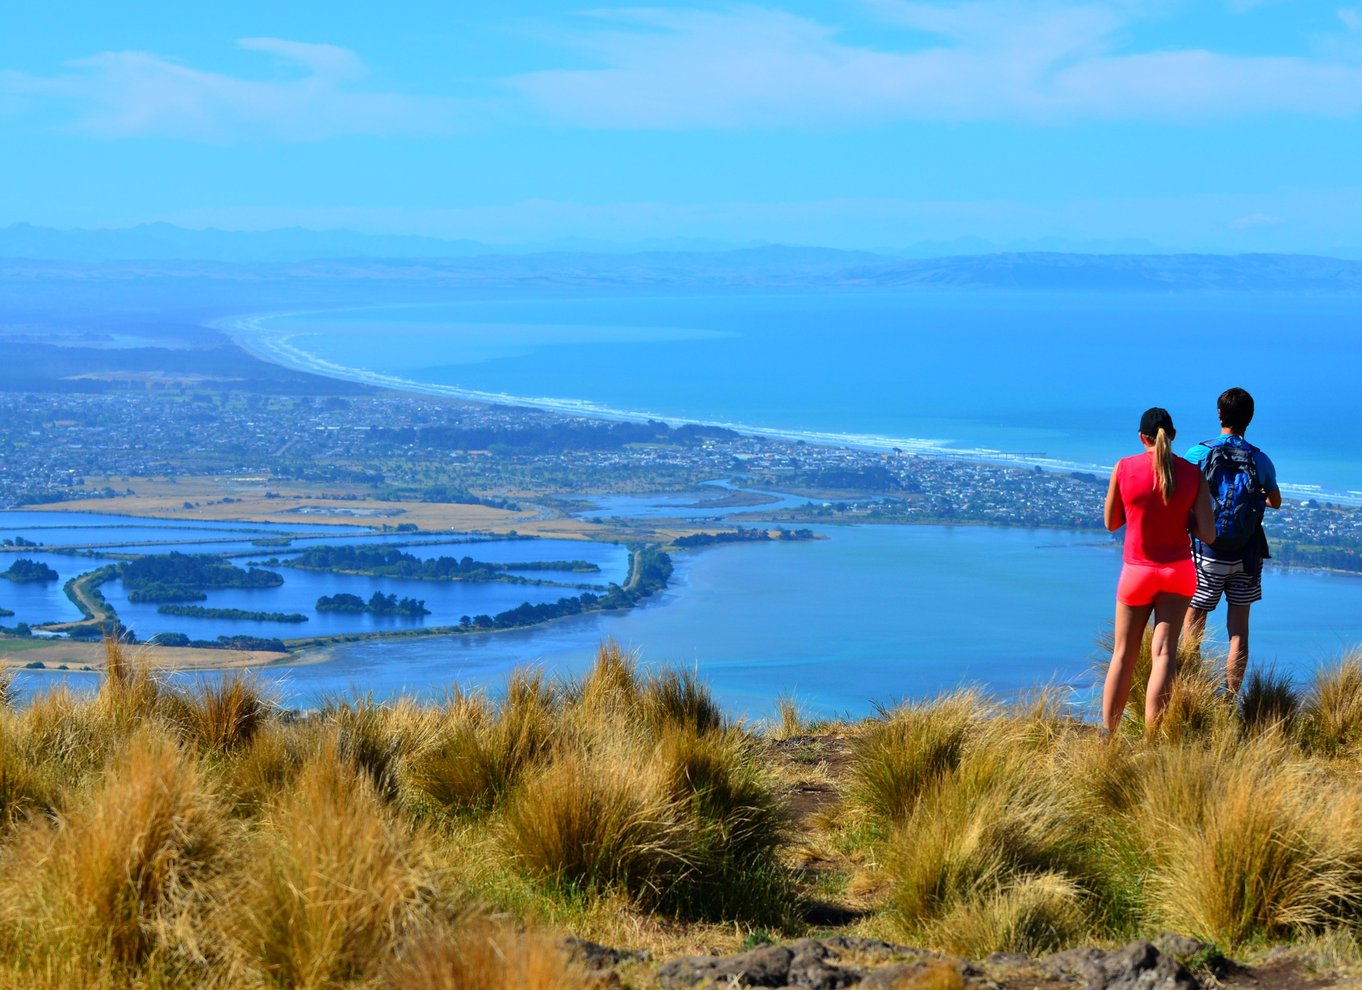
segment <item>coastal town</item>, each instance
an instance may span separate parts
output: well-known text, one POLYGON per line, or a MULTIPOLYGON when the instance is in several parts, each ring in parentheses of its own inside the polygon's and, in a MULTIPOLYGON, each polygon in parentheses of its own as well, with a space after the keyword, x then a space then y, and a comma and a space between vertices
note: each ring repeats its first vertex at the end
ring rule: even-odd
MULTIPOLYGON (((594 419, 519 407, 481 405, 441 397, 336 387, 318 378, 316 394, 273 395, 200 382, 121 382, 95 391, 0 391, 0 509, 136 494, 141 486, 174 484, 183 480, 245 477, 314 490, 318 496, 468 504, 507 508, 530 504, 561 515, 582 507, 584 496, 648 492, 694 493, 705 482, 723 478, 741 487, 749 505, 742 516, 731 512, 742 500, 726 502, 726 518, 802 522, 954 523, 1100 530, 1105 478, 1092 473, 1046 470, 933 453, 860 449, 738 433, 724 428, 594 419), (789 493, 806 500, 765 509, 761 492, 789 493)), ((1349 570, 1362 569, 1362 510, 1320 501, 1288 501, 1268 523, 1277 562, 1349 570)))

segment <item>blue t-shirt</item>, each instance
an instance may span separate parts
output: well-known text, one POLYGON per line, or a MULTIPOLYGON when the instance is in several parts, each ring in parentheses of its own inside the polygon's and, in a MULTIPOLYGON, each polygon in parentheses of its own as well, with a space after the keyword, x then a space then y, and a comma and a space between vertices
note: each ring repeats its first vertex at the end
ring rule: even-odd
MULTIPOLYGON (((1216 553, 1213 546, 1194 539, 1194 551, 1215 559, 1230 560, 1258 561, 1270 555, 1265 538, 1260 527, 1258 540, 1249 542, 1246 546, 1237 551, 1216 553)), ((1214 439, 1194 445, 1187 451, 1186 459, 1202 467, 1212 448, 1224 445, 1253 447, 1240 436, 1235 434, 1224 434, 1214 439)), ((1267 493, 1274 493, 1279 491, 1275 468, 1269 457, 1261 450, 1254 447, 1252 455, 1262 488, 1267 493)))

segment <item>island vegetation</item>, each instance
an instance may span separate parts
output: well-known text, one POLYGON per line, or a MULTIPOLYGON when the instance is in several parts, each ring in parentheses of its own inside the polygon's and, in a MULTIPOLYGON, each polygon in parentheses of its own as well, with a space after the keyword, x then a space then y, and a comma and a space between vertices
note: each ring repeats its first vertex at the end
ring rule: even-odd
POLYGON ((367 601, 359 596, 347 593, 340 593, 330 596, 323 595, 316 600, 315 608, 319 612, 366 613, 381 616, 395 615, 400 616, 419 617, 431 614, 424 601, 408 597, 398 598, 397 594, 385 594, 376 590, 367 601))
POLYGON ((284 583, 281 574, 254 567, 243 569, 215 555, 172 553, 141 556, 118 565, 118 572, 130 602, 189 602, 206 600, 206 590, 227 588, 264 589, 278 587, 284 583))
POLYGON ((600 573, 600 566, 583 560, 495 563, 476 560, 470 556, 459 558, 445 556, 429 559, 421 559, 398 548, 385 546, 343 545, 310 547, 297 557, 281 562, 285 565, 309 570, 432 581, 498 581, 527 582, 508 573, 515 571, 554 571, 578 573, 600 573))
POLYGON ((21 558, 14 561, 8 569, 0 573, 1 578, 17 583, 45 583, 59 580, 59 575, 57 571, 44 563, 25 558, 21 558))
POLYGON ((288 613, 198 606, 194 605, 164 604, 156 608, 159 614, 198 618, 254 621, 297 624, 309 621, 309 616, 296 612, 288 613))
POLYGON ((723 530, 715 532, 702 532, 679 537, 672 541, 675 547, 686 549, 693 549, 728 543, 803 541, 815 539, 816 534, 807 528, 790 530, 780 527, 775 529, 740 527, 730 530, 723 530))

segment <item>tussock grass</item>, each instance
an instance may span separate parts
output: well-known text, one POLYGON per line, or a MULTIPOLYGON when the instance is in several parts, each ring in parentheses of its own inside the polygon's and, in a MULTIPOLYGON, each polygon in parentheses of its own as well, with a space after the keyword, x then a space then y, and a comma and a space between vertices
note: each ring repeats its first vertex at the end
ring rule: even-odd
POLYGON ((111 763, 103 779, 73 796, 69 809, 52 820, 39 818, 27 823, 8 839, 0 865, 0 895, 4 934, 12 954, 40 965, 55 959, 85 960, 93 974, 104 967, 127 971, 157 952, 168 963, 175 955, 174 919, 193 898, 192 891, 221 867, 233 834, 216 800, 204 784, 196 763, 164 734, 149 730, 137 733, 111 763))
POLYGON ((1129 732, 1107 744, 1049 700, 997 711, 958 695, 900 709, 864 726, 855 750, 844 830, 849 841, 862 844, 885 889, 885 911, 901 934, 953 952, 1044 951, 1088 939, 1117 939, 1177 929, 1232 951, 1283 940, 1319 938, 1330 932, 1362 933, 1362 780, 1355 762, 1362 743, 1362 661, 1356 653, 1320 673, 1303 697, 1289 680, 1269 670, 1253 672, 1236 707, 1222 695, 1217 667, 1184 653, 1186 664, 1157 735, 1146 736, 1137 715, 1129 732), (854 825, 858 815, 884 826, 867 830, 854 825))
POLYGON ((436 898, 435 878, 418 838, 390 812, 368 772, 331 745, 323 747, 245 847, 248 866, 221 887, 219 908, 209 919, 232 965, 240 972, 270 985, 303 988, 332 986, 367 975, 431 915, 436 898))
POLYGON ((571 960, 560 942, 541 932, 520 930, 477 914, 461 918, 453 931, 445 931, 416 942, 388 967, 378 985, 403 990, 591 990, 612 985, 606 978, 593 975, 571 960))
POLYGON ((660 788, 657 775, 645 775, 644 768, 618 757, 568 753, 553 761, 524 785, 506 810, 504 822, 507 848, 526 870, 561 892, 593 894, 622 889, 648 906, 662 904, 677 884, 696 867, 692 836, 686 830, 675 799, 660 788))
POLYGON ((1362 750, 1362 651, 1349 653, 1336 664, 1319 670, 1302 705, 1300 733, 1309 751, 1324 756, 1357 756, 1362 750))
POLYGON ((730 722, 693 674, 651 670, 608 643, 588 676, 567 685, 519 670, 499 694, 453 692, 436 702, 340 700, 301 718, 278 710, 256 684, 227 679, 176 689, 151 677, 130 650, 109 644, 110 674, 94 696, 54 690, 19 706, 0 703, 0 987, 559 987, 588 985, 546 926, 628 946, 640 941, 693 952, 761 931, 778 940, 803 933, 800 893, 868 910, 857 932, 977 956, 1004 949, 1035 954, 1091 941, 1112 942, 1175 928, 1237 953, 1289 939, 1331 958, 1352 958, 1362 924, 1362 663, 1349 655, 1302 690, 1268 671, 1246 683, 1238 709, 1220 696, 1215 665, 1187 670, 1158 733, 1133 730, 1105 743, 1053 690, 1007 706, 966 690, 838 727, 827 765, 806 767, 764 733, 730 722), (841 808, 803 804, 802 841, 795 841, 784 792, 808 774, 844 787, 841 808), (812 879, 806 861, 839 856, 839 870, 812 879))
POLYGON ((970 732, 992 712, 979 693, 971 690, 954 693, 923 704, 907 705, 892 711, 882 711, 880 718, 867 725, 857 743, 849 790, 854 803, 876 817, 893 822, 900 821, 912 813, 921 794, 937 780, 958 767, 970 732))
POLYGON ((177 692, 166 699, 169 717, 179 723, 185 735, 201 750, 208 753, 227 753, 249 744, 262 727, 268 723, 271 712, 276 706, 260 683, 250 676, 224 674, 218 681, 203 680, 191 691, 177 692))

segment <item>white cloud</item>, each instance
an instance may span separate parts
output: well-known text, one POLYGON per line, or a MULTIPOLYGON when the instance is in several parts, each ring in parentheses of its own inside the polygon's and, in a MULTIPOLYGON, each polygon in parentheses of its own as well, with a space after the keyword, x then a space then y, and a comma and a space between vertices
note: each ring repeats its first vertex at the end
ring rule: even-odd
POLYGON ((237 42, 242 49, 276 56, 297 77, 260 81, 197 69, 159 55, 134 51, 106 52, 67 63, 72 71, 60 75, 38 76, 14 72, 0 73, 0 97, 57 102, 75 113, 74 129, 104 138, 167 137, 216 142, 258 139, 308 141, 353 134, 390 134, 430 133, 448 130, 458 117, 455 102, 360 90, 353 85, 367 73, 356 53, 336 46, 263 38, 246 38, 237 42))
POLYGON ((573 47, 598 63, 597 67, 530 72, 509 81, 549 117, 602 128, 752 127, 798 125, 822 127, 905 120, 936 121, 1118 119, 1189 120, 1270 112, 1341 116, 1362 113, 1362 65, 1355 60, 1277 56, 1240 56, 1200 50, 1122 51, 1124 31, 1141 13, 1134 3, 1022 3, 1018 0, 994 0, 948 5, 886 0, 869 0, 880 17, 921 36, 917 44, 878 48, 845 42, 836 28, 786 12, 752 5, 716 10, 637 8, 592 13, 590 24, 568 40, 573 47))

